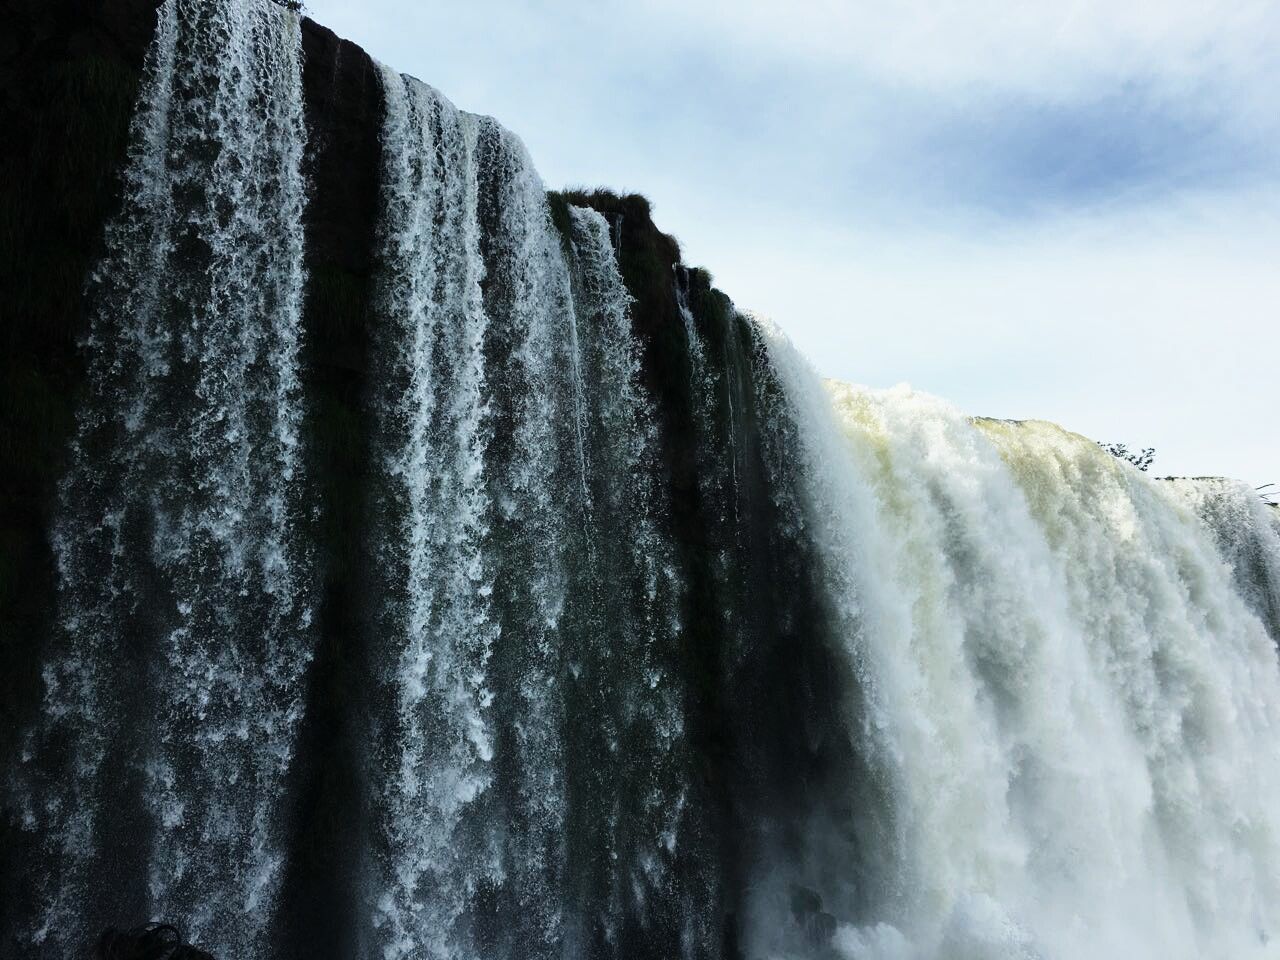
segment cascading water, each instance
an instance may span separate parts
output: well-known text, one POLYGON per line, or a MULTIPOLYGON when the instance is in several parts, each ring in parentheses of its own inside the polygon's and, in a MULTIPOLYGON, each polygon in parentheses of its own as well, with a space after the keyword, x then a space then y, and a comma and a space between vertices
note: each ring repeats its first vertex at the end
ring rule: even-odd
POLYGON ((833 384, 824 389, 776 332, 770 332, 770 354, 787 388, 804 447, 805 497, 848 656, 865 692, 866 715, 850 718, 851 732, 888 788, 887 830, 878 838, 876 883, 846 905, 827 899, 842 924, 834 942, 849 957, 967 956, 1266 957, 1279 920, 1273 892, 1280 873, 1280 823, 1267 800, 1280 785, 1280 695, 1273 644, 1235 590, 1206 530, 1171 503, 1165 491, 1089 442, 1047 425, 965 420, 937 401, 900 389, 881 394, 833 384))
POLYGON ((182 917, 189 930, 226 955, 242 955, 267 922, 280 867, 278 795, 288 768, 299 711, 298 686, 310 656, 307 548, 298 541, 300 392, 298 359, 302 285, 303 133, 298 16, 273 5, 167 0, 160 11, 135 120, 121 212, 107 229, 105 255, 91 280, 90 395, 82 408, 55 537, 61 585, 61 649, 45 669, 47 711, 36 737, 66 757, 56 783, 36 792, 28 815, 32 826, 45 823, 57 872, 44 896, 48 911, 34 939, 70 937, 60 948, 78 944, 86 915, 102 915, 129 884, 122 847, 141 845, 147 873, 146 913, 182 917), (136 820, 125 812, 141 802, 147 815, 136 820), (117 890, 99 888, 114 873, 117 890))
POLYGON ((1241 482, 1212 478, 1174 479, 1169 481, 1174 491, 1212 531, 1223 559, 1231 568, 1239 591, 1253 610, 1266 625, 1275 643, 1280 646, 1280 508, 1266 504, 1253 488, 1241 482))
MULTIPOLYGON (((548 196, 520 140, 392 70, 371 70, 380 155, 366 213, 371 264, 346 394, 300 349, 327 331, 313 259, 337 204, 301 172, 350 130, 327 115, 342 93, 309 71, 302 86, 304 23, 268 0, 164 0, 145 68, 119 210, 89 286, 88 387, 61 487, 53 538, 60 582, 58 631, 44 646, 45 699, 1 797, 34 855, 0 877, 34 874, 32 905, 0 904, 0 942, 25 956, 77 955, 100 926, 172 920, 221 959, 311 955, 289 933, 321 925, 357 956, 430 960, 1025 960, 1275 957, 1280 942, 1280 517, 1242 483, 1150 479, 1086 440, 1049 425, 969 419, 909 388, 875 391, 822 382, 772 325, 744 316, 652 234, 641 206, 548 196), (344 404, 359 437, 344 484, 318 484, 332 439, 319 421, 344 404), (360 570, 331 561, 333 526, 355 524, 360 570), (341 836, 334 875, 319 879, 309 845, 341 836), (329 731, 359 732, 327 757, 329 731)), ((336 52, 314 33, 305 67, 336 52)))
POLYGON ((424 86, 386 71, 384 262, 382 308, 388 318, 380 379, 390 396, 379 408, 382 464, 391 484, 387 530, 378 537, 389 587, 386 622, 395 716, 384 741, 389 886, 376 905, 387 930, 387 957, 407 956, 424 946, 430 956, 447 956, 450 935, 472 889, 499 869, 485 850, 485 835, 467 836, 467 815, 490 786, 494 744, 490 716, 493 697, 487 671, 499 630, 489 601, 494 587, 485 548, 491 520, 484 461, 489 429, 483 344, 488 322, 482 304, 475 153, 479 124, 424 86))
POLYGON ((427 86, 385 69, 384 194, 375 412, 379 465, 387 478, 376 538, 387 596, 381 631, 388 670, 385 701, 395 706, 377 739, 386 853, 375 924, 386 956, 468 957, 480 949, 522 956, 557 954, 562 938, 611 941, 618 918, 655 912, 669 892, 662 862, 674 849, 681 812, 677 772, 680 710, 664 660, 678 634, 670 553, 655 525, 652 429, 638 385, 638 362, 629 326, 628 303, 603 217, 570 207, 571 235, 563 251, 540 183, 519 143, 491 120, 462 113, 427 86), (588 769, 565 769, 566 735, 574 752, 597 756, 588 769), (563 832, 574 817, 593 846, 582 850, 563 832), (563 899, 573 907, 573 923, 565 930, 563 899))
POLYGON ((572 638, 565 652, 573 685, 567 696, 569 725, 580 765, 571 781, 570 808, 588 817, 593 828, 571 839, 571 856, 582 865, 575 870, 573 897, 597 915, 593 925, 574 931, 577 955, 627 956, 628 944, 643 936, 677 936, 692 949, 702 937, 673 867, 684 838, 687 777, 680 681, 675 671, 681 634, 678 575, 657 497, 655 428, 638 385, 639 358, 630 328, 630 297, 619 273, 609 223, 596 211, 570 206, 570 249, 581 382, 588 385, 584 414, 588 440, 589 494, 581 542, 574 558, 576 577, 570 608, 572 638))
POLYGON ((1208 532, 1184 512, 1170 508, 1169 491, 1101 455, 1089 442, 1046 424, 986 425, 1024 488, 1051 545, 1066 567, 1071 604, 1100 651, 1145 761, 1152 833, 1158 837, 1169 869, 1153 879, 1171 891, 1196 935, 1165 954, 1234 957, 1272 955, 1277 921, 1275 889, 1280 879, 1280 830, 1268 799, 1277 788, 1276 738, 1278 707, 1275 646, 1237 592, 1208 532), (1071 497, 1049 504, 1046 479, 1064 484, 1071 497))

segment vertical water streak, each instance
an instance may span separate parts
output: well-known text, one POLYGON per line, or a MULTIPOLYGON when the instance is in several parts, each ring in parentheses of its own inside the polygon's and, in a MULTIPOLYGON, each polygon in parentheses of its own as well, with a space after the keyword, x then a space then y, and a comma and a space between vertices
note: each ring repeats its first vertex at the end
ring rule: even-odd
POLYGON ((43 672, 46 717, 29 739, 23 758, 34 778, 53 753, 53 770, 27 801, 24 823, 49 837, 49 865, 41 896, 48 908, 33 934, 37 944, 63 937, 73 943, 84 928, 81 910, 91 901, 89 867, 101 843, 100 773, 114 741, 124 737, 119 677, 123 651, 114 650, 118 624, 137 609, 139 588, 126 561, 120 500, 125 477, 139 471, 132 463, 160 438, 142 430, 142 421, 153 405, 154 384, 165 372, 164 352, 171 336, 158 321, 154 307, 162 281, 171 220, 166 162, 178 32, 176 3, 166 3, 158 10, 156 34, 147 54, 138 106, 131 126, 128 162, 122 174, 122 211, 106 228, 106 246, 116 261, 91 280, 99 305, 86 342, 96 395, 127 398, 119 411, 98 402, 80 409, 70 471, 60 489, 54 548, 58 565, 60 637, 43 672), (85 571, 97 569, 105 588, 78 582, 85 571), (139 318, 115 331, 117 317, 106 309, 115 301, 122 316, 139 318), (135 439, 131 445, 117 443, 116 434, 135 439), (114 339, 118 345, 113 353, 106 352, 114 339))
POLYGON ((458 926, 477 884, 499 868, 476 831, 475 812, 493 780, 493 696, 488 677, 489 661, 499 631, 491 610, 493 581, 486 549, 490 519, 485 460, 490 431, 484 344, 488 319, 483 308, 475 155, 479 124, 427 86, 384 68, 386 105, 379 311, 385 320, 375 340, 375 452, 386 479, 377 535, 387 591, 383 620, 389 720, 379 735, 385 859, 375 925, 383 928, 383 956, 455 957, 463 938, 458 926))
POLYGON ((679 692, 670 672, 679 631, 676 575, 660 517, 655 464, 656 434, 639 385, 639 360, 608 224, 596 213, 572 208, 566 249, 555 234, 543 189, 520 143, 490 120, 461 113, 428 87, 383 69, 387 103, 374 409, 379 465, 386 482, 376 518, 386 595, 380 615, 391 709, 376 747, 385 862, 375 921, 386 956, 552 956, 588 942, 614 944, 626 930, 670 925, 667 899, 684 800, 679 692))
POLYGON ((569 653, 574 680, 568 726, 586 740, 578 774, 578 809, 593 819, 593 831, 578 839, 577 858, 595 858, 590 879, 580 876, 579 902, 595 902, 598 916, 582 918, 604 939, 596 947, 617 954, 633 936, 647 935, 659 943, 693 939, 673 866, 679 845, 693 840, 680 835, 687 799, 682 695, 675 669, 681 634, 679 580, 662 505, 656 463, 657 432, 640 381, 639 355, 630 320, 630 296, 623 284, 608 222, 596 211, 569 207, 571 268, 582 379, 588 386, 587 429, 593 511, 588 519, 586 552, 577 559, 574 638, 569 653))
POLYGON ((480 117, 479 154, 481 246, 486 266, 485 307, 491 319, 486 349, 494 430, 487 458, 496 542, 493 546, 496 615, 504 638, 494 654, 494 685, 503 708, 497 733, 496 786, 490 812, 502 862, 501 887, 484 890, 474 917, 478 938, 487 957, 544 958, 562 955, 567 818, 565 764, 572 761, 563 701, 567 671, 564 654, 571 558, 582 546, 581 523, 590 512, 584 390, 577 353, 576 322, 561 238, 552 223, 545 190, 521 141, 494 121, 480 117))
MULTIPOLYGON (((713 315, 702 320, 703 331, 691 305, 692 272, 681 263, 673 266, 676 302, 686 336, 690 374, 689 391, 697 445, 699 479, 705 504, 717 514, 714 521, 731 529, 729 541, 736 541, 741 495, 738 475, 743 455, 739 448, 738 434, 743 416, 744 371, 739 325, 745 322, 726 300, 723 306, 724 316, 713 315), (713 358, 709 352, 718 343, 719 357, 713 358)), ((708 289, 708 297, 717 296, 708 289)))
POLYGON ((696 321, 690 305, 690 277, 688 268, 678 263, 673 265, 673 278, 677 309, 680 315, 688 344, 688 354, 691 368, 692 386, 696 391, 701 384, 705 363, 705 358, 701 338, 698 333, 696 321))
POLYGON ((1268 505, 1253 488, 1242 482, 1216 478, 1178 478, 1167 481, 1175 495, 1188 505, 1212 531, 1221 556, 1231 569, 1238 589, 1254 612, 1266 625, 1274 642, 1280 647, 1280 509, 1268 505))
POLYGON ((714 893, 696 898, 703 923, 720 911, 725 925, 714 943, 704 936, 702 954, 715 956, 740 949, 809 951, 829 940, 829 882, 835 873, 852 885, 861 868, 855 839, 848 837, 849 785, 860 779, 842 718, 851 707, 848 678, 832 648, 826 606, 813 582, 814 556, 798 500, 798 443, 786 417, 776 414, 780 386, 754 327, 702 275, 677 267, 675 294, 690 349, 689 412, 696 467, 696 518, 682 521, 697 535, 683 540, 690 622, 681 677, 693 694, 688 706, 699 751, 701 777, 693 782, 702 835, 714 837, 714 893))
POLYGON ((303 274, 304 145, 300 19, 271 3, 238 2, 179 9, 201 59, 183 91, 192 114, 172 132, 171 156, 194 161, 171 168, 175 195, 191 194, 183 232, 209 254, 194 282, 170 287, 194 311, 178 363, 195 373, 195 406, 189 407, 191 459, 183 496, 160 514, 155 536, 183 620, 169 634, 169 665, 162 689, 161 749, 149 767, 153 809, 173 835, 159 846, 150 871, 157 914, 185 916, 189 933, 223 952, 248 949, 269 918, 281 861, 276 837, 278 797, 292 754, 303 673, 311 657, 309 559, 293 544, 299 503, 298 442, 301 411, 298 363, 303 274))
POLYGON ((270 919, 280 866, 278 806, 299 716, 299 687, 310 657, 309 555, 297 543, 299 394, 298 367, 304 204, 300 18, 294 13, 258 0, 168 0, 160 7, 131 136, 121 211, 107 227, 105 253, 90 282, 89 395, 81 410, 54 538, 59 565, 64 648, 46 668, 46 743, 67 753, 66 798, 50 800, 54 885, 42 937, 53 927, 74 936, 92 912, 91 887, 112 875, 120 897, 132 896, 120 850, 145 850, 148 913, 175 918, 214 951, 250 957, 270 919), (130 811, 140 802, 150 815, 147 826, 130 811))

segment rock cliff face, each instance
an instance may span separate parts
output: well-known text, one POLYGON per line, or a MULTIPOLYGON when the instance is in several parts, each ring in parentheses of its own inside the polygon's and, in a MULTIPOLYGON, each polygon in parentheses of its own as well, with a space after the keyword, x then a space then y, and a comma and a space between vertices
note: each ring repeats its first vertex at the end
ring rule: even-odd
MULTIPOLYGON (((113 206, 142 60, 154 27, 152 3, 118 4, 11 2, 0 11, 5 26, 0 43, 0 121, 6 132, 0 147, 0 353, 0 753, 12 764, 23 747, 18 741, 38 709, 42 692, 41 665, 55 622, 56 571, 50 541, 56 485, 63 471, 77 401, 84 386, 84 364, 76 343, 85 333, 84 287, 88 270, 101 244, 103 223, 113 206)), ((2 952, 17 951, 15 928, 32 917, 33 895, 20 866, 39 856, 6 797, 0 840, 7 866, 0 870, 0 927, 8 931, 2 952)))

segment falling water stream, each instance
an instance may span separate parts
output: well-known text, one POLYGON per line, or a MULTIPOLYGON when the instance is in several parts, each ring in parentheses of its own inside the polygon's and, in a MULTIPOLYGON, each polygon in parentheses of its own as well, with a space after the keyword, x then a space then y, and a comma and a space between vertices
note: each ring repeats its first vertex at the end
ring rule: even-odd
MULTIPOLYGON (((1280 784, 1275 744, 1280 716, 1274 645, 1257 614, 1259 590, 1238 591, 1213 534, 1180 504, 1177 486, 1152 481, 1087 440, 1048 424, 967 419, 940 401, 901 388, 883 393, 818 381, 776 330, 769 329, 771 357, 786 383, 805 448, 805 495, 848 657, 866 692, 866 712, 850 726, 889 790, 891 826, 880 839, 883 872, 861 921, 840 926, 834 941, 848 956, 1047 957, 1269 957, 1278 922, 1274 893, 1280 874, 1280 823, 1269 800, 1280 784)), ((1225 535, 1230 544, 1270 530, 1264 517, 1225 535)))
POLYGON ((681 812, 679 763, 680 709, 664 661, 679 633, 672 562, 662 537, 652 467, 656 439, 638 382, 638 359, 629 326, 629 305, 604 219, 592 210, 570 208, 571 234, 561 243, 542 186, 519 142, 491 120, 466 114, 425 85, 384 69, 386 99, 377 390, 379 470, 387 476, 376 538, 388 593, 381 629, 388 714, 377 739, 386 875, 374 918, 385 956, 471 957, 480 947, 515 956, 557 953, 564 938, 613 943, 617 919, 667 908, 664 860, 675 846, 681 812), (589 840, 609 853, 588 852, 564 836, 568 820, 595 824, 589 840), (577 770, 565 749, 596 755, 589 769, 577 770), (570 924, 557 897, 562 888, 574 908, 570 924))
POLYGON ((54 538, 61 582, 61 637, 46 670, 45 743, 65 751, 60 790, 32 804, 29 816, 49 822, 49 855, 56 866, 36 940, 82 933, 76 919, 102 898, 99 853, 113 844, 145 841, 149 913, 182 917, 191 933, 227 955, 241 952, 259 936, 280 877, 278 794, 290 761, 299 714, 298 687, 310 657, 309 549, 297 537, 297 513, 305 480, 299 469, 298 440, 302 403, 298 367, 305 187, 300 168, 304 147, 299 20, 272 4, 167 2, 161 6, 133 128, 121 211, 107 229, 105 253, 90 282, 89 396, 82 407, 54 538), (145 832, 127 838, 141 824, 111 815, 135 775, 145 798, 145 832))

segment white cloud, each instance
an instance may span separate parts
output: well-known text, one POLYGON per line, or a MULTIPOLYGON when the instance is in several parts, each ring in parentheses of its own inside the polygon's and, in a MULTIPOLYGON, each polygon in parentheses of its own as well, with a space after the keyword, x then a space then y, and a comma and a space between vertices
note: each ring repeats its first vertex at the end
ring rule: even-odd
POLYGON ((891 238, 846 230, 824 230, 777 216, 727 226, 694 238, 698 249, 715 242, 718 282, 740 302, 774 317, 825 375, 883 387, 902 381, 947 398, 971 414, 1048 419, 1095 438, 1158 448, 1157 473, 1235 475, 1258 484, 1280 477, 1280 432, 1274 428, 1280 336, 1280 196, 1204 197, 1168 211, 1111 213, 982 236, 903 232, 891 238))
POLYGON ((524 138, 549 185, 608 185, 649 194, 658 224, 681 238, 690 260, 707 265, 736 302, 772 315, 828 375, 883 386, 905 379, 974 413, 1052 419, 1092 436, 1158 447, 1157 471, 1234 474, 1258 483, 1280 479, 1274 391, 1280 332, 1280 8, 1274 0, 1204 3, 1187 0, 848 0, 783 4, 768 0, 578 0, 530 5, 496 0, 423 5, 410 0, 309 0, 315 16, 382 59, 435 85, 464 108, 492 114, 524 138))
POLYGON ((1273 70, 1276 43, 1280 36, 1280 8, 1270 0, 1243 0, 1232 4, 1179 0, 836 0, 782 4, 769 0, 655 0, 638 6, 661 10, 668 21, 701 35, 725 37, 730 45, 741 45, 786 59, 815 60, 856 68, 909 87, 922 87, 950 97, 970 86, 1052 100, 1126 79, 1161 79, 1177 89, 1230 78, 1250 83, 1273 70))

